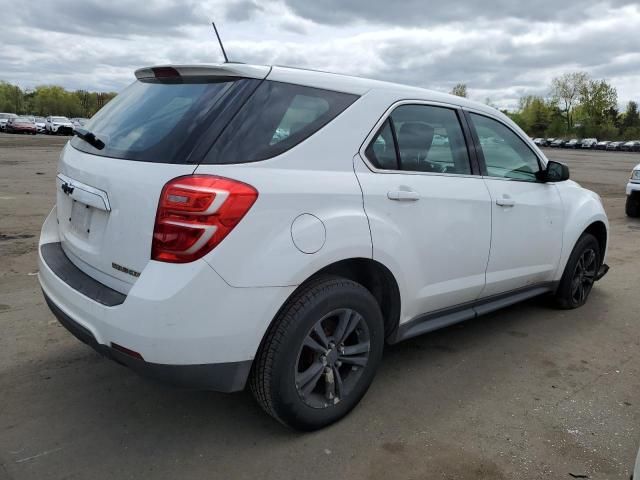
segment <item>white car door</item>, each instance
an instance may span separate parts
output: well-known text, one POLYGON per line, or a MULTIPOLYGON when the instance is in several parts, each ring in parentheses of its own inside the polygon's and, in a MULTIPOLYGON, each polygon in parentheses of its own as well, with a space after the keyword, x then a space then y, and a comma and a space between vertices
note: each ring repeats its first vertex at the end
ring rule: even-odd
POLYGON ((552 280, 556 271, 562 250, 563 212, 560 196, 555 184, 538 182, 536 174, 544 166, 536 154, 518 134, 503 122, 478 113, 468 112, 467 116, 476 141, 479 162, 492 199, 492 231, 490 255, 486 275, 486 286, 482 298, 526 287, 541 285, 552 280))
POLYGON ((355 159, 355 170, 363 191, 365 210, 369 219, 373 246, 373 258, 388 266, 400 284, 402 302, 401 323, 419 316, 475 300, 483 290, 490 243, 491 219, 491 200, 481 176, 474 174, 477 168, 467 148, 464 131, 460 121, 462 112, 442 106, 405 102, 393 110, 371 137, 364 149, 355 159))

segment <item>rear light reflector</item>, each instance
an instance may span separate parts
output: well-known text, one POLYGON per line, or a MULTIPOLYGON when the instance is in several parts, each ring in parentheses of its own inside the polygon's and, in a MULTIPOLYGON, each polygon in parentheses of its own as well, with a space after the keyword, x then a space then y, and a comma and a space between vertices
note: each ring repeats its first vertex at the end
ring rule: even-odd
POLYGON ((257 190, 248 184, 223 177, 208 175, 191 175, 176 178, 168 182, 163 188, 159 202, 154 229, 151 258, 158 261, 177 263, 187 263, 202 257, 213 249, 227 236, 246 214, 255 202, 258 196, 257 190))
POLYGON ((139 360, 144 360, 141 354, 137 352, 127 348, 115 343, 111 343, 111 347, 115 350, 126 355, 139 360))
POLYGON ((176 69, 172 67, 153 67, 152 70, 156 78, 177 78, 181 77, 180 73, 176 69))

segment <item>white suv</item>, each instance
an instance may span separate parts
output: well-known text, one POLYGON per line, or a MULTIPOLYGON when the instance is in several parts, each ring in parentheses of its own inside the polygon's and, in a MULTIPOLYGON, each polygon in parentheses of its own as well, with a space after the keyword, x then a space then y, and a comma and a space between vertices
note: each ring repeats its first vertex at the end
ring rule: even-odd
POLYGON ((60 134, 71 135, 73 131, 74 126, 72 122, 66 117, 58 116, 48 116, 45 121, 45 134, 60 134))
POLYGON ((626 189, 626 193, 627 197, 626 202, 626 214, 631 217, 640 217, 640 163, 632 171, 626 189))
POLYGON ((57 203, 43 225, 39 248, 40 280, 49 307, 72 333, 105 355, 143 374, 181 384, 226 392, 242 390, 248 382, 259 403, 275 418, 294 428, 309 430, 328 425, 348 413, 366 393, 382 357, 383 347, 542 294, 554 295, 562 309, 583 306, 595 281, 604 274, 609 223, 598 195, 568 180, 568 168, 547 158, 511 120, 492 108, 458 97, 394 84, 304 70, 228 63, 216 66, 165 66, 137 70, 136 81, 92 118, 63 149, 58 166, 57 203))

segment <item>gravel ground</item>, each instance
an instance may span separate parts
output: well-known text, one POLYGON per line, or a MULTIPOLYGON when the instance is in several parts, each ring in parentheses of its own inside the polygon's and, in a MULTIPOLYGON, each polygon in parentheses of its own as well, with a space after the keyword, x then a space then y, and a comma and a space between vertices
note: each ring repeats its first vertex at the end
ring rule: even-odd
POLYGON ((538 299, 386 349, 382 368, 362 404, 342 422, 322 431, 305 435, 287 431, 264 415, 246 393, 229 395, 179 390, 150 382, 99 356, 65 332, 45 306, 37 281, 36 248, 39 229, 53 203, 56 161, 65 138, 0 135, 0 479, 128 479, 255 478, 452 479, 571 479, 570 474, 596 479, 628 479, 640 441, 640 387, 638 290, 640 273, 640 221, 624 217, 624 188, 631 168, 640 161, 638 154, 549 150, 548 157, 568 163, 574 179, 602 195, 612 226, 609 254, 610 274, 595 288, 585 308, 561 312, 538 299))

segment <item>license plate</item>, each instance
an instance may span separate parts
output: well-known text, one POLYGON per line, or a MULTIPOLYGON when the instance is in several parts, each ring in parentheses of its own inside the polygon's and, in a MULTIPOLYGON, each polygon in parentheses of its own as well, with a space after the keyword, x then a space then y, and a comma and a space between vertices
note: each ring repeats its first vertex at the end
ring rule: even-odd
POLYGON ((70 223, 71 230, 72 230, 80 236, 87 237, 90 231, 90 227, 92 212, 93 208, 75 200, 72 204, 70 223))

